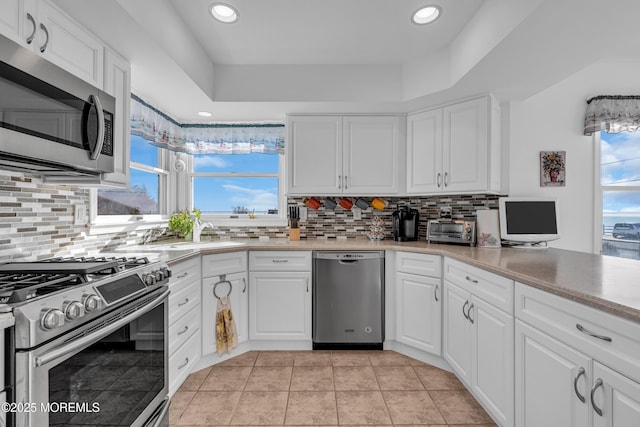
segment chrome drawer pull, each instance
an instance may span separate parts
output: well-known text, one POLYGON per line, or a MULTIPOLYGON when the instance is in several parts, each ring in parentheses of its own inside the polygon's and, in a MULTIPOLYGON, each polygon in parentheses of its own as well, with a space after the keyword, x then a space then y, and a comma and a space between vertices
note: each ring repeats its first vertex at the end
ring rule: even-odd
POLYGON ((275 263, 287 263, 288 261, 288 259, 273 259, 272 262, 275 263))
POLYGON ((185 333, 189 330, 189 326, 187 325, 186 325, 183 330, 179 331, 177 334, 177 335, 181 335, 185 333))
POLYGON ((189 301, 189 298, 185 298, 184 301, 178 304, 178 307, 186 305, 189 301))
POLYGON ((466 311, 465 312, 465 308, 469 303, 468 299, 463 306, 462 310, 463 312, 464 317, 468 320, 469 320, 469 317, 466 311))
POLYGON ((186 272, 182 274, 177 276, 176 279, 180 279, 188 276, 188 274, 190 273, 186 272))
POLYGON ((188 365, 189 361, 189 358, 187 357, 186 356, 185 361, 182 365, 178 366, 178 369, 181 369, 188 365))
POLYGON ((466 276, 465 278, 466 280, 476 284, 479 283, 478 280, 473 279, 469 276, 466 276))
POLYGON ((578 390, 578 381, 580 377, 586 374, 585 368, 581 367, 580 367, 574 379, 573 384, 575 393, 579 400, 583 403, 585 403, 585 396, 581 395, 578 390))
POLYGON ((594 384, 591 390, 590 397, 591 402, 594 410, 599 416, 603 416, 603 411, 596 404, 594 400, 594 395, 596 391, 599 387, 603 385, 603 380, 599 378, 598 378, 594 384))
POLYGON ((581 332, 592 337, 605 341, 610 342, 612 342, 612 338, 607 336, 597 334, 588 330, 581 325, 580 324, 576 324, 576 328, 581 332))

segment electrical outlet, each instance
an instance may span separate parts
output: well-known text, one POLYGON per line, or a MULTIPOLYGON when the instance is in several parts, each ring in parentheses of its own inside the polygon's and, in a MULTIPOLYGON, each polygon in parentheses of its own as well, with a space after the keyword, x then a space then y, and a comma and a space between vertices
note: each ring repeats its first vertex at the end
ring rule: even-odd
POLYGON ((74 210, 74 225, 83 225, 87 223, 87 211, 86 206, 82 205, 75 205, 74 210))
POLYGON ((361 220, 362 218, 362 209, 357 207, 353 207, 352 209, 353 215, 354 220, 361 220))
POLYGON ((307 219, 307 207, 305 206, 300 206, 299 209, 299 220, 302 221, 306 221, 307 219))

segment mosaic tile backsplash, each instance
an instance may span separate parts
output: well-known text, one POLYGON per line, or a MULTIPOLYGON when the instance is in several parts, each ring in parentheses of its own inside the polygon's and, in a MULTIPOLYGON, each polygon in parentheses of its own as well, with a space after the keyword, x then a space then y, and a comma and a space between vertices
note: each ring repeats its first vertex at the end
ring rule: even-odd
MULTIPOLYGON (((45 259, 54 256, 92 256, 103 250, 112 250, 122 245, 141 242, 143 232, 133 231, 112 234, 90 235, 85 225, 74 225, 74 206, 79 205, 89 206, 89 190, 72 186, 45 185, 39 177, 0 171, 0 261, 45 259)), ((308 209, 308 220, 301 222, 301 238, 313 239, 318 238, 365 238, 374 216, 378 216, 384 223, 385 238, 392 239, 392 214, 400 205, 407 205, 420 211, 419 239, 426 239, 426 224, 428 219, 437 218, 441 207, 447 206, 452 207, 452 217, 474 219, 476 209, 498 209, 498 195, 457 195, 448 196, 384 198, 388 205, 382 210, 368 209, 362 211, 361 219, 355 220, 352 212, 339 206, 332 210, 321 206, 318 210, 308 209)), ((263 236, 278 238, 288 238, 288 227, 251 226, 247 227, 219 227, 204 230, 204 238, 257 238, 263 236)), ((304 206, 303 198, 288 198, 288 206, 304 206)), ((370 204, 372 197, 363 199, 370 204)), ((317 197, 322 203, 325 198, 317 197)))

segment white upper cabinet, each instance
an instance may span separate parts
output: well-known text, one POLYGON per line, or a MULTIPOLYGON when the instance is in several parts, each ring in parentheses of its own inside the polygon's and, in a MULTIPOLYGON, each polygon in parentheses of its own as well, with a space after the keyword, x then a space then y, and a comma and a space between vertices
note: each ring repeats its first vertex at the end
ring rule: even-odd
POLYGON ((50 2, 46 0, 1 0, 0 5, 0 33, 41 55, 49 61, 59 66, 67 71, 99 88, 103 88, 103 70, 104 52, 102 42, 50 2))
POLYGON ((287 195, 329 195, 338 194, 361 195, 396 195, 400 189, 399 163, 403 157, 401 125, 403 120, 397 116, 292 116, 288 116, 287 167, 287 195))
POLYGON ((487 96, 407 116, 407 193, 413 194, 488 192, 502 192, 500 172, 501 152, 499 128, 499 109, 497 103, 491 97, 487 96))

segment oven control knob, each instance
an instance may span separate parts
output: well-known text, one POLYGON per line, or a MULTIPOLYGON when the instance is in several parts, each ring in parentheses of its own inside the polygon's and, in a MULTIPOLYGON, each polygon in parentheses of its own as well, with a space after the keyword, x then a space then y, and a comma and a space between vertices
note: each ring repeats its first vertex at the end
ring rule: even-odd
POLYGON ((165 277, 168 278, 172 277, 172 270, 167 267, 162 267, 161 271, 162 270, 165 274, 165 277))
POLYGON ((154 273, 151 273, 143 275, 143 280, 146 286, 152 286, 155 284, 156 278, 154 273))
POLYGON ((99 297, 95 294, 86 294, 82 296, 82 301, 84 305, 85 311, 88 312, 94 311, 100 308, 102 304, 102 302, 99 297))
POLYGON ((65 316, 62 310, 58 309, 43 309, 41 313, 41 317, 40 322, 42 328, 46 330, 50 330, 64 325, 65 316))
POLYGON ((84 316, 85 312, 85 308, 83 304, 78 301, 65 301, 63 305, 63 310, 65 314, 66 319, 71 320, 84 316))
POLYGON ((154 271, 156 282, 161 282, 165 279, 165 275, 164 271, 160 270, 154 271))

